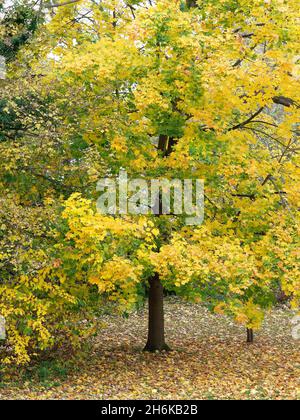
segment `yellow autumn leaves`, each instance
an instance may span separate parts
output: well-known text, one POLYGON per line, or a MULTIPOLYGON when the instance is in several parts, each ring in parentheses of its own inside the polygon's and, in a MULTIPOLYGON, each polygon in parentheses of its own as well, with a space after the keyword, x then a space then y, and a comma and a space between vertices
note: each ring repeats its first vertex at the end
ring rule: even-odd
MULTIPOLYGON (((133 309, 150 275, 158 273, 165 287, 195 300, 202 299, 217 311, 228 314, 249 328, 258 328, 276 290, 280 287, 292 300, 293 307, 299 307, 299 231, 297 210, 299 206, 299 107, 299 48, 298 1, 285 2, 280 0, 227 2, 198 1, 199 10, 185 10, 179 1, 158 0, 152 7, 137 7, 134 17, 124 1, 83 2, 58 9, 37 39, 41 45, 31 44, 30 64, 35 75, 44 75, 36 83, 41 95, 56 101, 63 116, 54 121, 60 135, 46 152, 47 159, 64 138, 72 149, 78 137, 86 147, 94 145, 102 159, 96 167, 87 166, 95 182, 99 173, 111 174, 123 167, 146 178, 167 176, 184 178, 197 177, 206 180, 206 225, 193 230, 182 229, 177 221, 168 229, 167 223, 148 220, 142 217, 114 217, 97 214, 92 201, 79 194, 69 195, 69 191, 79 190, 80 177, 76 178, 66 193, 67 199, 55 235, 56 245, 46 250, 37 249, 19 233, 9 234, 12 246, 1 239, 0 267, 8 258, 14 265, 25 266, 26 275, 17 277, 13 285, 8 278, 0 290, 0 311, 10 319, 9 342, 15 353, 8 361, 27 362, 29 346, 44 349, 53 342, 53 330, 46 327, 47 320, 63 314, 63 306, 82 304, 94 291, 117 304, 123 310, 133 309), (159 136, 166 136, 175 144, 168 157, 163 157, 157 146, 159 136), (273 100, 281 95, 292 98, 293 106, 281 107, 273 100), (19 255, 13 255, 15 236, 21 244, 19 255), (81 11, 88 12, 88 18, 79 18, 81 11), (25 325, 19 326, 19 318, 26 318, 25 325), (28 260, 35 262, 33 270, 28 260)), ((35 156, 25 137, 24 146, 1 147, 5 170, 12 174, 21 160, 27 168, 35 156)), ((83 160, 78 149, 75 158, 66 156, 71 168, 56 179, 50 162, 39 175, 63 187, 69 171, 83 160)), ((30 209, 27 225, 34 225, 40 211, 30 209)), ((51 189, 41 201, 46 206, 52 206, 54 199, 51 189)), ((20 219, 20 230, 24 230, 24 218, 15 205, 14 216, 20 219)), ((46 233, 38 227, 32 230, 32 237, 46 233)), ((33 184, 29 193, 39 196, 39 189, 33 184)), ((46 216, 55 225, 51 211, 46 216)), ((25 49, 24 63, 29 66, 25 49)), ((35 140, 43 144, 44 136, 35 140)), ((24 122, 32 124, 32 116, 24 122)))

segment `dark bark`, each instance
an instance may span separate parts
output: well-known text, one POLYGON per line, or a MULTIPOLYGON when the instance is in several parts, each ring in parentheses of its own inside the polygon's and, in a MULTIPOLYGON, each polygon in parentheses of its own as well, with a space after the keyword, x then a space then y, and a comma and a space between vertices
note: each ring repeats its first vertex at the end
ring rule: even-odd
POLYGON ((247 343, 254 343, 254 333, 253 329, 249 329, 248 327, 247 332, 247 343))
POLYGON ((170 155, 172 153, 173 149, 173 148, 176 144, 176 140, 173 138, 166 135, 160 135, 159 138, 158 146, 158 150, 162 152, 164 157, 166 157, 170 155))
POLYGON ((164 135, 160 135, 159 137, 158 146, 158 150, 162 152, 163 152, 164 156, 166 154, 168 141, 168 136, 164 135))
POLYGON ((165 342, 164 316, 163 299, 164 301, 163 286, 157 273, 149 281, 150 286, 149 293, 149 317, 148 340, 144 350, 150 352, 161 351, 165 350, 166 351, 171 350, 165 342))

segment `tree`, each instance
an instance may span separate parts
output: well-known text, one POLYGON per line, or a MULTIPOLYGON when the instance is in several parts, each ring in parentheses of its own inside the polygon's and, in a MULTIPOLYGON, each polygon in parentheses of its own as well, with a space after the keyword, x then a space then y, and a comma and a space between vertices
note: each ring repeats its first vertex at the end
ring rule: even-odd
MULTIPOLYGON (((298 52, 297 39, 300 30, 292 23, 297 6, 295 1, 277 7, 279 2, 230 2, 214 3, 203 1, 188 3, 184 9, 179 2, 158 1, 155 5, 141 8, 114 2, 111 6, 83 3, 89 12, 87 20, 78 4, 62 8, 50 23, 49 31, 56 36, 67 29, 70 19, 74 22, 64 39, 66 49, 59 44, 52 51, 61 57, 56 66, 60 84, 72 108, 76 107, 78 114, 85 113, 78 127, 90 143, 97 144, 107 161, 111 172, 116 174, 121 166, 126 168, 131 175, 141 173, 148 179, 154 176, 176 177, 201 176, 206 181, 206 227, 210 233, 212 245, 207 251, 210 258, 214 258, 219 241, 222 258, 217 260, 220 267, 211 277, 209 259, 204 257, 200 265, 207 287, 195 282, 200 273, 184 262, 183 271, 190 270, 190 278, 185 272, 185 281, 176 282, 177 256, 173 258, 172 281, 162 277, 164 250, 170 255, 178 240, 189 246, 190 229, 185 228, 181 219, 160 217, 153 220, 160 232, 152 260, 159 261, 152 264, 152 274, 148 276, 150 291, 150 328, 147 349, 160 350, 165 348, 162 305, 163 287, 187 293, 186 278, 193 287, 193 297, 201 296, 205 301, 210 296, 208 289, 215 289, 214 306, 218 300, 229 302, 229 311, 249 327, 258 326, 261 320, 260 309, 270 305, 276 284, 282 280, 282 273, 276 272, 275 279, 258 281, 261 264, 258 245, 271 238, 276 229, 275 220, 283 230, 297 220, 296 212, 299 195, 295 187, 298 177, 298 150, 299 92, 297 78, 298 64, 295 58, 298 52), (231 244, 233 251, 237 245, 238 255, 235 260, 228 255, 228 263, 234 271, 237 262, 245 269, 221 276, 222 261, 226 260, 226 243, 231 244), (234 288, 232 275, 239 286, 234 288), (248 259, 248 252, 253 253, 253 259, 248 259)), ((297 292, 294 280, 285 289, 292 293, 297 292)), ((280 245, 283 249, 292 241, 289 236, 280 245)), ((281 263, 274 258, 272 264, 281 263)))
POLYGON ((78 136, 90 145, 96 146, 103 163, 101 175, 118 176, 120 168, 125 168, 131 177, 182 179, 194 177, 205 180, 206 220, 202 227, 185 226, 185 217, 159 215, 151 218, 126 216, 117 218, 101 215, 96 212, 92 188, 67 198, 56 246, 49 253, 49 278, 60 278, 76 293, 75 285, 86 285, 85 290, 93 291, 96 285, 101 294, 118 303, 123 311, 129 310, 139 303, 146 287, 149 295, 149 338, 145 349, 153 351, 166 349, 163 316, 163 288, 197 301, 202 300, 213 310, 231 315, 250 330, 260 327, 265 309, 272 305, 275 291, 279 284, 288 295, 292 296, 295 308, 299 303, 297 248, 299 244, 297 210, 299 206, 299 192, 297 186, 299 179, 298 135, 299 113, 299 65, 297 61, 299 29, 294 22, 298 2, 283 3, 278 0, 266 3, 259 0, 218 2, 203 1, 182 3, 162 0, 155 2, 74 2, 57 8, 48 23, 24 54, 37 75, 41 98, 50 91, 64 113, 64 119, 58 122, 58 132, 67 134, 68 139, 78 136))

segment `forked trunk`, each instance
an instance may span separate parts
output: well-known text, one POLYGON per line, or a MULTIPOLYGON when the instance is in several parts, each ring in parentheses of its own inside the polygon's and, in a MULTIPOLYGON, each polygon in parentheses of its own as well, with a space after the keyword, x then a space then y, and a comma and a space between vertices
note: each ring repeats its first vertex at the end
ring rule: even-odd
POLYGON ((150 286, 149 293, 149 319, 148 336, 148 340, 146 345, 144 351, 154 352, 156 351, 171 350, 165 342, 164 317, 164 313, 163 302, 164 298, 163 293, 163 286, 159 278, 159 274, 155 274, 149 281, 150 286))

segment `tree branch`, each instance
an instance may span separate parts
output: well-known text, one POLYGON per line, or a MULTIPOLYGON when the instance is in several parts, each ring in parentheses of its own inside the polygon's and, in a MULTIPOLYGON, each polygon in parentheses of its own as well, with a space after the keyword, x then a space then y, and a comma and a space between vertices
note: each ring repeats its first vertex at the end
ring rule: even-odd
POLYGON ((245 121, 241 123, 237 124, 237 125, 230 128, 229 131, 231 131, 243 128, 244 127, 257 117, 264 109, 264 107, 261 107, 261 108, 245 121))
POLYGON ((68 5, 72 4, 77 3, 82 0, 68 0, 68 1, 61 3, 56 3, 54 4, 48 3, 43 6, 46 8, 55 8, 68 5))
POLYGON ((298 103, 294 100, 290 98, 283 96, 276 96, 272 98, 273 102, 276 104, 282 105, 286 107, 297 106, 295 107, 300 108, 300 104, 298 103))

